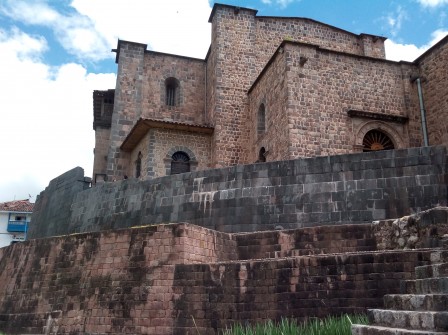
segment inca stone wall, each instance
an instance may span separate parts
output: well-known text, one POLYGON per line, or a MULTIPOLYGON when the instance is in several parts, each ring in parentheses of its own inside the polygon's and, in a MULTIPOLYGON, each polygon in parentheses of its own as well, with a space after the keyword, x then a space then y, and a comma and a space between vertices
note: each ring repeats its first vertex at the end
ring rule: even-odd
POLYGON ((33 209, 32 220, 37 223, 36 225, 30 224, 28 233, 31 232, 31 236, 35 235, 44 236, 53 236, 62 235, 67 233, 67 225, 71 210, 71 206, 77 194, 90 187, 91 179, 84 177, 84 170, 80 166, 68 171, 56 178, 50 181, 49 185, 38 195, 38 199, 33 209))
POLYGON ((221 169, 199 171, 142 181, 131 179, 107 183, 78 193, 74 198, 67 188, 67 201, 63 193, 58 193, 57 202, 48 201, 52 194, 41 193, 36 203, 37 208, 45 208, 46 214, 45 220, 33 216, 29 234, 31 238, 92 231, 137 226, 147 223, 178 222, 187 222, 224 232, 247 232, 280 228, 289 229, 313 226, 358 223, 363 223, 390 218, 400 217, 447 203, 447 149, 440 146, 312 158, 238 166, 221 169), (60 202, 67 203, 63 210, 59 206, 60 202))
MULTIPOLYGON (((226 234, 187 224, 166 224, 32 240, 0 249, 0 331, 10 334, 66 334, 70 333, 121 334, 189 334, 198 331, 202 334, 216 334, 235 322, 252 323, 291 317, 301 320, 312 317, 365 312, 366 308, 381 308, 383 294, 399 293, 400 281, 414 278, 415 266, 429 264, 431 249, 375 251, 389 231, 378 235, 382 222, 374 225, 329 226, 277 231, 236 234, 226 234)), ((447 224, 447 208, 426 213, 427 229, 432 230, 442 224, 447 224)), ((441 236, 423 234, 419 237, 423 246, 427 244, 428 236, 434 239, 441 236)))

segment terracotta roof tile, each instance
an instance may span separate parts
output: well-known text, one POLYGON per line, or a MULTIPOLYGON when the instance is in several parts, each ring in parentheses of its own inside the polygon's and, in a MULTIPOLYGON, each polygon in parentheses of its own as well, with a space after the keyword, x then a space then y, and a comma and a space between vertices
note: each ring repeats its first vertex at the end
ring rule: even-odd
POLYGON ((24 199, 26 200, 17 200, 8 202, 0 203, 0 211, 21 212, 32 212, 34 207, 34 203, 30 203, 28 199, 24 199))

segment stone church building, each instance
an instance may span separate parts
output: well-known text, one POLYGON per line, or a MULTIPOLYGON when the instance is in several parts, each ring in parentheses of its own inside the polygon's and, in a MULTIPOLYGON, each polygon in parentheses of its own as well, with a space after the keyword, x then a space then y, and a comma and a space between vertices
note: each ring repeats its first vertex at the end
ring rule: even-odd
POLYGON ((358 35, 308 18, 257 16, 256 10, 215 3, 209 19, 211 26, 211 46, 204 60, 146 50, 145 44, 119 40, 116 50, 117 80, 115 89, 93 92, 95 143, 93 183, 129 177, 147 179, 184 172, 268 161, 440 144, 448 145, 448 36, 411 63, 385 60, 384 37, 367 34, 358 35))

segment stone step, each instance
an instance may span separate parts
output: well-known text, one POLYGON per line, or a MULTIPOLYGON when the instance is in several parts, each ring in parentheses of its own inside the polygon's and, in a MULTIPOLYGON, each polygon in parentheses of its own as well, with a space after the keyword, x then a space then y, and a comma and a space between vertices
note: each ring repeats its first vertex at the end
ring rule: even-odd
POLYGON ((409 335, 413 335, 411 334, 418 335, 448 335, 448 332, 440 332, 424 330, 414 330, 398 328, 393 328, 378 326, 354 325, 352 325, 352 335, 409 335))
POLYGON ((413 335, 411 334, 418 335, 448 335, 448 332, 439 332, 424 330, 414 330, 399 328, 392 328, 380 326, 368 325, 358 325, 354 324, 356 325, 352 325, 352 335, 413 335))
POLYGON ((417 266, 415 269, 415 274, 417 279, 433 278, 440 277, 448 277, 448 263, 438 263, 436 264, 429 265, 423 266, 417 266))
POLYGON ((402 280, 400 283, 400 293, 403 294, 417 294, 416 291, 416 281, 414 280, 402 280))
POLYGON ((434 252, 432 252, 430 257, 431 263, 435 264, 438 263, 444 263, 448 262, 448 250, 446 249, 442 249, 444 250, 438 250, 434 252))
POLYGON ((439 278, 435 278, 417 279, 415 281, 415 292, 418 294, 448 294, 448 277, 443 277, 439 278))
POLYGON ((320 255, 324 255, 338 253, 366 252, 373 251, 375 249, 369 246, 363 247, 358 247, 356 251, 353 250, 353 247, 322 248, 300 249, 296 249, 280 251, 266 252, 266 258, 277 258, 292 257, 303 256, 320 255))
POLYGON ((375 325, 394 328, 399 328, 432 331, 448 331, 448 312, 417 311, 401 311, 378 309, 367 310, 370 323, 375 325))
POLYGON ((429 294, 425 295, 403 294, 392 294, 384 296, 384 305, 386 309, 400 310, 417 311, 448 311, 448 294, 429 294))

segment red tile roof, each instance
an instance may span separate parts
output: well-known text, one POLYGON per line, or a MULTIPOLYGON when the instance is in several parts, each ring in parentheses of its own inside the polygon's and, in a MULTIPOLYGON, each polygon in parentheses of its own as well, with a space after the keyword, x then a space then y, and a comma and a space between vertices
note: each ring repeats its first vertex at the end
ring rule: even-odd
POLYGON ((19 212, 32 212, 34 207, 34 203, 30 203, 28 198, 24 200, 19 200, 1 203, 0 204, 0 211, 19 212))

